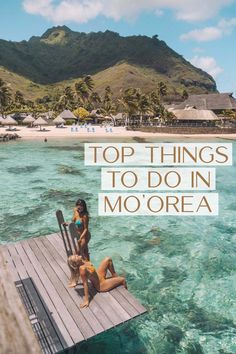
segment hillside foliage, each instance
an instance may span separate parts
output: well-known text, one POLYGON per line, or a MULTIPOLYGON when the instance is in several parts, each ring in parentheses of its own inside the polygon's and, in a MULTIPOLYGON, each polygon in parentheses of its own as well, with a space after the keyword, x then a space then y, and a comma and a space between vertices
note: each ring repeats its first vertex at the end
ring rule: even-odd
MULTIPOLYGON (((80 33, 72 31, 67 26, 58 26, 48 30, 40 37, 33 37, 28 41, 15 42, 0 40, 0 66, 31 81, 35 84, 54 84, 66 80, 76 79, 85 75, 99 75, 99 73, 104 73, 111 68, 117 68, 122 64, 133 67, 141 71, 143 77, 146 70, 148 78, 151 71, 155 79, 155 75, 162 77, 162 81, 169 83, 174 87, 186 88, 191 91, 210 92, 216 91, 216 86, 215 82, 211 76, 201 70, 194 67, 180 55, 167 46, 165 42, 158 39, 158 36, 149 37, 145 36, 136 36, 122 37, 117 33, 109 31, 94 33, 80 33)), ((140 88, 143 89, 141 81, 140 88)), ((144 84, 147 85, 144 78, 144 84)), ((113 73, 117 70, 113 69, 113 73)), ((149 79, 151 85, 152 81, 149 79)))

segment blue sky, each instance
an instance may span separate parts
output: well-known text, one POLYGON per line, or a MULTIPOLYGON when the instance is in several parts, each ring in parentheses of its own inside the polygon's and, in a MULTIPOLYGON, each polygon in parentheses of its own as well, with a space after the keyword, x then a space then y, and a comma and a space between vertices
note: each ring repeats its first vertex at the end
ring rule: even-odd
POLYGON ((0 2, 0 39, 18 41, 28 39, 34 35, 41 35, 51 26, 65 24, 73 30, 82 32, 113 30, 125 36, 139 34, 151 36, 156 34, 173 49, 197 66, 210 73, 215 78, 219 92, 233 92, 236 97, 235 39, 236 35, 236 0, 205 0, 201 2, 193 0, 64 0, 13 0, 0 2))

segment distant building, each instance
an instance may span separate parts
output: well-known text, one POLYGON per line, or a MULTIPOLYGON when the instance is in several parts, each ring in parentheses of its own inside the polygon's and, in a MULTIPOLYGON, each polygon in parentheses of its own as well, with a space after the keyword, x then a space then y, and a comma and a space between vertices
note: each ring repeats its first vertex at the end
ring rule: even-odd
POLYGON ((101 111, 100 109, 95 109, 91 111, 89 116, 93 121, 93 123, 98 124, 99 120, 101 121, 102 119, 103 121, 104 115, 101 111))
POLYGON ((236 111, 236 99, 233 97, 233 93, 212 93, 210 94, 202 94, 196 95, 198 94, 191 95, 183 102, 179 104, 174 106, 174 109, 183 109, 187 107, 195 108, 199 110, 211 110, 218 114, 225 110, 232 110, 236 111))
POLYGON ((219 118, 213 111, 209 110, 201 110, 193 108, 177 109, 173 109, 169 108, 168 110, 174 115, 173 121, 177 123, 177 124, 188 125, 205 125, 207 126, 214 125, 216 121, 219 121, 219 118))
POLYGON ((91 111, 90 116, 93 117, 99 117, 103 116, 100 109, 95 109, 91 111))

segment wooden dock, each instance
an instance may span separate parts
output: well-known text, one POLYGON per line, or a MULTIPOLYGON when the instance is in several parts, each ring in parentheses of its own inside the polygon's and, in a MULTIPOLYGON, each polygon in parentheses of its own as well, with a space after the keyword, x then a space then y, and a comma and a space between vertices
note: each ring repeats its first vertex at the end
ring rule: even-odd
MULTIPOLYGON (((73 347, 77 344, 107 330, 123 323, 147 311, 123 286, 121 286, 106 293, 97 293, 94 288, 90 284, 90 295, 91 301, 88 308, 81 309, 79 306, 82 301, 83 293, 83 289, 82 284, 73 289, 68 288, 68 280, 70 272, 66 262, 67 260, 62 240, 59 234, 56 233, 51 235, 34 238, 11 244, 0 246, 0 253, 3 257, 9 271, 17 288, 19 297, 23 303, 35 334, 38 340, 43 353, 53 354, 73 347)), ((0 269, 1 273, 5 270, 0 269)), ((14 300, 11 305, 14 306, 14 300)))

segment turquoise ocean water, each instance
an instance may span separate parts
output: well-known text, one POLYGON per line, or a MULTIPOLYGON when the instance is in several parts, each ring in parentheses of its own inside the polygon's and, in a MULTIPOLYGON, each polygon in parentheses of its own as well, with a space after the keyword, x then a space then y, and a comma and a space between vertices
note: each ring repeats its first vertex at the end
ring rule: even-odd
MULTIPOLYGON (((147 314, 96 337, 78 346, 78 353, 116 354, 120 353, 139 354, 180 354, 229 354, 236 353, 236 166, 217 168, 217 190, 220 195, 220 216, 214 217, 97 217, 97 195, 100 189, 100 167, 85 167, 83 161, 83 144, 75 140, 66 140, 58 141, 49 139, 48 143, 37 141, 19 141, 0 145, 0 243, 4 243, 51 233, 58 230, 54 213, 56 209, 62 209, 67 219, 71 219, 71 211, 78 196, 86 199, 90 213, 90 228, 92 235, 90 246, 92 260, 96 266, 104 256, 111 255, 119 272, 127 277, 129 289, 149 310, 147 314)), ((234 156, 236 156, 236 143, 234 143, 234 156)))

